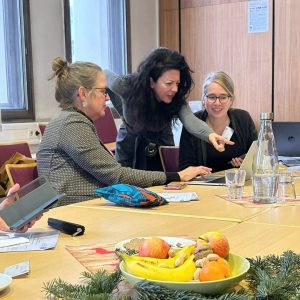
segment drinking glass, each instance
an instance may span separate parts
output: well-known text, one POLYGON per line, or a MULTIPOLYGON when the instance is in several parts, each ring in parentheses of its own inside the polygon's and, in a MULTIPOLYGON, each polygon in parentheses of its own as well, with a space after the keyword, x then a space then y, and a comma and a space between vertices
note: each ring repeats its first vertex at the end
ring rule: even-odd
POLYGON ((283 202, 284 202, 287 200, 294 200, 296 199, 296 195, 294 181, 292 172, 281 172, 283 173, 279 173, 279 177, 278 194, 278 201, 283 202))
POLYGON ((257 203, 261 203, 268 204, 276 203, 278 199, 278 191, 279 175, 277 174, 257 174, 253 176, 253 202, 257 203))
POLYGON ((242 198, 243 192, 243 188, 245 183, 246 171, 244 170, 237 169, 235 170, 225 170, 225 175, 227 190, 229 199, 234 199, 238 200, 242 198))

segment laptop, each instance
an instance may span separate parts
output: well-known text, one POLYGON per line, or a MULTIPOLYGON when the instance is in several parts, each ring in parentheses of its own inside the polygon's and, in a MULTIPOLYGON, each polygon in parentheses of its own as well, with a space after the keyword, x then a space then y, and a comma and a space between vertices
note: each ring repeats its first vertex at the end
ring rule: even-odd
MULTIPOLYGON (((186 182, 187 184, 192 185, 209 185, 224 186, 226 185, 225 176, 223 175, 209 175, 202 178, 201 176, 197 177, 191 181, 186 182)), ((240 167, 241 170, 245 170, 246 172, 246 176, 245 180, 247 180, 251 179, 253 173, 252 168, 252 167, 254 156, 257 151, 257 141, 253 141, 242 163, 240 167)))
POLYGON ((300 156, 300 122, 273 122, 272 124, 275 140, 277 151, 279 156, 298 157, 300 156))

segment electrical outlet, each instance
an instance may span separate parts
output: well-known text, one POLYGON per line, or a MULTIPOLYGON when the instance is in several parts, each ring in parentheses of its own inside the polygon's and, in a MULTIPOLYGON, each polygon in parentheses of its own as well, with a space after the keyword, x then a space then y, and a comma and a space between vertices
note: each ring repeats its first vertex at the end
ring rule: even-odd
POLYGON ((30 138, 34 137, 34 130, 30 129, 28 131, 28 137, 30 138))

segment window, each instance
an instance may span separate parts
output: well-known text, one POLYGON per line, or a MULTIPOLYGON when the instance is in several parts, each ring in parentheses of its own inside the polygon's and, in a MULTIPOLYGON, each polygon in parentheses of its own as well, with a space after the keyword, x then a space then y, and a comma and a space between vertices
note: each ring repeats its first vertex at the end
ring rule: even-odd
POLYGON ((2 112, 2 120, 34 119, 33 104, 33 95, 31 81, 32 83, 31 54, 30 31, 29 0, 0 0, 0 84, 0 108, 2 112))
POLYGON ((93 62, 105 69, 109 69, 119 74, 125 74, 128 70, 128 49, 126 24, 126 15, 129 10, 128 5, 128 1, 124 0, 87 0, 83 1, 79 0, 65 0, 65 18, 67 59, 70 61, 76 61, 80 60, 93 62))

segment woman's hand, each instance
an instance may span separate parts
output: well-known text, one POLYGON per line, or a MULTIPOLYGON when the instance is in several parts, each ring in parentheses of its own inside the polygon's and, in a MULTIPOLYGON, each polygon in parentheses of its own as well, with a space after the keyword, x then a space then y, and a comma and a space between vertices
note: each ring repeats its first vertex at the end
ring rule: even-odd
MULTIPOLYGON (((0 210, 1 210, 6 206, 10 205, 14 202, 15 198, 16 197, 12 196, 7 198, 2 202, 0 204, 0 210)), ((7 196, 11 195, 16 192, 20 189, 20 185, 18 184, 14 184, 16 185, 12 186, 8 192, 7 196)))
POLYGON ((237 158, 232 158, 232 160, 230 162, 233 167, 240 167, 243 161, 243 158, 239 157, 235 157, 237 158))
POLYGON ((208 138, 210 142, 214 147, 217 151, 222 152, 225 150, 225 144, 232 145, 235 143, 231 141, 226 139, 222 136, 219 135, 215 133, 210 133, 212 134, 209 134, 208 138))
MULTIPOLYGON (((1 210, 5 207, 10 205, 15 201, 15 197, 13 194, 19 190, 20 189, 20 185, 19 184, 15 184, 15 185, 11 187, 7 195, 13 195, 11 197, 7 197, 0 205, 0 210, 1 210)), ((42 214, 29 222, 21 228, 18 232, 25 232, 34 225, 36 221, 40 219, 42 216, 42 214)), ((0 218, 0 230, 5 231, 10 231, 10 229, 9 227, 1 217, 0 218)))
POLYGON ((178 173, 180 177, 181 181, 187 181, 191 180, 196 177, 200 175, 200 176, 204 176, 210 174, 212 170, 211 168, 200 166, 194 167, 196 166, 191 166, 179 172, 178 173))

